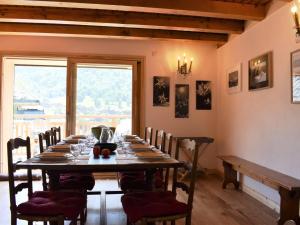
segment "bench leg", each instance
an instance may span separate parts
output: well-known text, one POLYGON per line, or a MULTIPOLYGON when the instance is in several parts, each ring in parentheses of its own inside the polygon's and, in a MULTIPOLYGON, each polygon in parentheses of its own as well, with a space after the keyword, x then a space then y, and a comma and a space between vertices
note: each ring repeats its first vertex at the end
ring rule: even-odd
POLYGON ((286 222, 290 220, 294 221, 297 224, 295 225, 300 225, 299 210, 299 195, 300 193, 295 191, 290 191, 286 189, 280 187, 279 192, 281 198, 280 209, 280 217, 278 221, 278 225, 284 225, 285 223, 286 222))
POLYGON ((232 165, 224 161, 223 160, 224 172, 224 178, 222 186, 223 190, 224 189, 226 188, 227 184, 232 183, 234 184, 236 190, 237 189, 239 188, 239 183, 237 179, 237 171, 235 171, 232 167, 232 165))

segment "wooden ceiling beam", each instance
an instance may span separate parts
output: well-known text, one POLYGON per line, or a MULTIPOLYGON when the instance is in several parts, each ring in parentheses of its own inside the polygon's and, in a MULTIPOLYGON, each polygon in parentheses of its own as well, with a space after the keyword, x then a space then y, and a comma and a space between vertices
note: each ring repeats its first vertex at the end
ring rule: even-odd
POLYGON ((228 19, 223 19, 203 17, 186 16, 159 14, 149 13, 131 12, 91 9, 79 9, 47 7, 15 6, 4 5, 0 7, 0 22, 15 22, 38 23, 47 23, 64 24, 83 25, 106 26, 136 28, 159 29, 187 31, 205 32, 228 33, 233 33, 238 34, 243 32, 244 28, 244 21, 228 19))
POLYGON ((149 1, 135 0, 59 0, 0 0, 0 4, 19 5, 44 6, 59 7, 84 8, 115 10, 124 11, 141 12, 183 15, 211 17, 231 19, 250 20, 262 20, 265 16, 265 7, 261 5, 257 6, 249 4, 245 4, 232 2, 228 2, 205 0, 188 0, 190 1, 182 0, 153 0, 149 1))
POLYGON ((188 40, 201 41, 219 44, 217 45, 226 43, 229 35, 225 34, 205 33, 199 32, 177 31, 167 30, 145 29, 133 28, 102 27, 96 26, 65 25, 55 24, 42 24, 20 23, 5 23, 1 22, 0 25, 0 34, 25 34, 65 36, 81 36, 98 37, 122 38, 137 39, 169 39, 188 40))

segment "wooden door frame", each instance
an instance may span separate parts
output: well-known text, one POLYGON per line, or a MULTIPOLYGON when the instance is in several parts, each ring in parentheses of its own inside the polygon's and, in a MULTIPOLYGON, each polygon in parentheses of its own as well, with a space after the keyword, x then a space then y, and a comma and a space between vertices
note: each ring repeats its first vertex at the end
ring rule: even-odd
POLYGON ((127 65, 132 66, 132 75, 133 81, 132 79, 133 84, 132 91, 132 133, 140 134, 141 126, 140 106, 141 104, 141 77, 138 73, 138 62, 135 60, 113 59, 108 59, 89 57, 82 58, 74 57, 69 57, 67 62, 68 68, 68 75, 67 73, 68 80, 67 85, 68 83, 67 92, 67 109, 70 109, 67 112, 67 117, 70 121, 67 121, 67 135, 75 133, 76 127, 76 93, 77 79, 76 64, 103 64, 110 65, 108 64, 115 65, 127 65))
MULTIPOLYGON (((133 103, 137 105, 132 112, 133 114, 133 120, 137 123, 132 127, 135 134, 141 135, 145 126, 145 81, 144 77, 145 69, 145 56, 116 55, 94 54, 69 53, 41 52, 17 51, 0 51, 0 68, 1 72, 0 85, 0 144, 8 140, 2 140, 3 126, 3 112, 2 108, 3 100, 2 92, 3 90, 3 58, 6 57, 34 58, 67 58, 67 88, 66 123, 66 136, 70 134, 71 129, 73 125, 69 125, 70 123, 70 119, 74 121, 74 118, 69 118, 72 117, 69 104, 73 101, 71 96, 67 94, 70 93, 70 84, 68 79, 72 78, 71 74, 73 73, 72 68, 69 64, 75 61, 93 60, 105 62, 124 62, 120 64, 122 64, 126 61, 128 65, 133 65, 133 73, 136 74, 136 78, 134 81, 137 86, 136 90, 133 91, 133 103)), ((0 160, 2 160, 2 156, 6 152, 0 148, 0 160)), ((0 170, 1 173, 1 167, 0 170)))

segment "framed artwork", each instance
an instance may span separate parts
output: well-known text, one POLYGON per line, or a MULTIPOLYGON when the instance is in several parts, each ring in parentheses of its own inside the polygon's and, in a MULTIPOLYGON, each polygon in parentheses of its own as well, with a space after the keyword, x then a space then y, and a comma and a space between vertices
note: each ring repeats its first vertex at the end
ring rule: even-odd
POLYGON ((253 59, 249 60, 249 74, 248 72, 249 80, 249 90, 255 90, 268 88, 272 87, 272 79, 273 77, 272 70, 273 65, 272 64, 272 52, 268 52, 253 59))
POLYGON ((241 91, 242 85, 242 80, 241 71, 242 64, 239 64, 234 67, 228 70, 227 73, 227 85, 228 93, 236 93, 241 91))
POLYGON ((291 53, 291 99, 292 103, 300 103, 300 49, 291 53))
POLYGON ((169 106, 170 84, 170 78, 168 77, 158 76, 154 76, 153 79, 153 106, 169 106))
POLYGON ((176 84, 175 89, 175 118, 188 118, 189 116, 189 85, 187 84, 176 84))
POLYGON ((211 81, 210 81, 198 80, 200 81, 196 81, 196 109, 199 110, 211 110, 212 106, 212 100, 211 85, 211 81))

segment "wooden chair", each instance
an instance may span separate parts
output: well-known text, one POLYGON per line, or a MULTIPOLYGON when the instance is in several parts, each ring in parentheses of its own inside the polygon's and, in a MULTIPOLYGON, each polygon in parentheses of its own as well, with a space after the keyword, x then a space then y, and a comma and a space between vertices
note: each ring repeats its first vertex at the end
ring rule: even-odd
MULTIPOLYGON (((50 134, 51 131, 46 131, 45 133, 41 133, 38 135, 39 139, 39 142, 40 154, 44 152, 44 150, 48 148, 48 147, 52 145, 51 141, 50 134)), ((45 192, 48 188, 48 185, 46 171, 44 170, 42 170, 42 183, 43 189, 45 192)))
POLYGON ((165 152, 165 144, 166 132, 165 134, 164 130, 156 130, 155 136, 155 140, 154 144, 155 148, 156 148, 162 151, 163 152, 165 152))
MULTIPOLYGON (((171 221, 173 225, 177 219, 185 218, 185 225, 191 225, 191 220, 193 204, 194 191, 195 187, 198 156, 199 151, 202 147, 212 143, 213 139, 209 138, 188 138, 196 142, 196 146, 193 152, 192 171, 190 179, 189 184, 177 181, 178 168, 174 168, 173 178, 172 191, 152 192, 145 192, 127 193, 122 196, 121 200, 124 210, 127 215, 127 219, 128 223, 134 224, 140 221, 142 225, 150 223, 154 223, 157 221, 163 221, 161 222, 171 221), (188 194, 188 198, 187 202, 181 202, 176 199, 176 188, 180 188, 188 194)), ((175 157, 178 161, 181 147, 184 147, 182 143, 184 139, 177 139, 175 157)))
MULTIPOLYGON (((147 188, 145 171, 138 171, 134 172, 128 172, 120 173, 119 183, 120 187, 123 192, 136 191, 146 190, 147 188)), ((169 174, 169 169, 160 169, 155 172, 154 176, 155 182, 155 188, 158 189, 163 190, 167 190, 168 186, 169 174)), ((160 143, 160 147, 156 147, 164 150, 162 151, 168 154, 171 155, 172 147, 172 134, 165 134, 165 132, 155 132, 158 133, 162 133, 161 137, 163 137, 162 146, 160 143)), ((160 135, 155 135, 158 136, 160 135)))
MULTIPOLYGON (((94 188, 95 184, 95 179, 92 173, 86 172, 65 172, 60 175, 59 182, 59 188, 62 189, 81 190, 85 194, 87 190, 91 190, 94 188)), ((39 136, 39 141, 40 153, 43 153, 45 149, 46 148, 52 145, 53 142, 50 140, 54 140, 54 144, 55 142, 55 131, 49 130, 44 133, 40 133, 39 136)), ((48 188, 47 180, 45 171, 42 171, 43 188, 46 188, 43 190, 47 190, 48 188)))
POLYGON ((52 144, 55 145, 61 141, 61 128, 60 126, 58 127, 52 127, 51 130, 53 137, 53 139, 52 144))
POLYGON ((151 127, 145 127, 144 139, 145 141, 146 142, 151 145, 152 145, 153 128, 151 127))
POLYGON ((20 138, 10 139, 7 143, 8 169, 9 175, 10 209, 11 207, 11 225, 17 225, 17 219, 27 220, 29 225, 33 225, 33 221, 41 221, 54 223, 58 225, 64 225, 64 220, 71 220, 72 225, 77 223, 77 218, 80 214, 80 224, 84 225, 84 216, 85 198, 81 193, 75 192, 61 192, 39 191, 33 192, 32 185, 32 170, 27 170, 28 177, 27 182, 20 183, 16 186, 14 173, 16 172, 16 164, 20 162, 14 163, 13 156, 13 151, 21 146, 26 148, 27 159, 31 158, 30 143, 30 139, 28 136, 26 140, 20 138), (16 204, 16 194, 24 189, 28 189, 28 201, 16 204), (65 202, 69 202, 66 206, 65 202))

